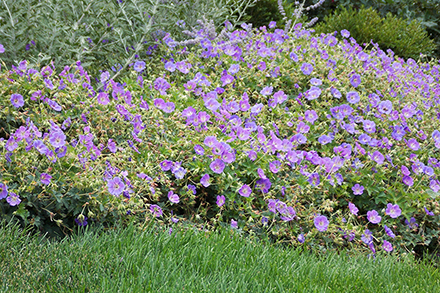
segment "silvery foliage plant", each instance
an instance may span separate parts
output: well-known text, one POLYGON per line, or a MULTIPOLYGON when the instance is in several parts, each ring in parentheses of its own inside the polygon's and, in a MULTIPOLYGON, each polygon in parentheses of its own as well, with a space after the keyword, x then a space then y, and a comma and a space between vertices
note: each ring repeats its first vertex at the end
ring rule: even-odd
POLYGON ((3 0, 0 4, 0 30, 1 40, 7 52, 1 58, 8 66, 18 64, 21 60, 26 60, 32 64, 46 64, 52 61, 57 68, 61 69, 65 66, 81 61, 83 67, 96 75, 92 68, 101 68, 113 69, 113 74, 133 63, 136 58, 145 58, 153 53, 157 43, 166 40, 170 34, 177 40, 184 40, 184 35, 180 32, 190 26, 196 25, 197 20, 202 18, 215 19, 216 28, 221 25, 234 14, 231 21, 235 24, 239 22, 243 15, 245 9, 256 0, 247 0, 237 7, 232 6, 233 0, 211 0, 207 1, 197 0, 113 0, 109 1, 87 0, 74 0, 70 1, 58 0, 3 0))

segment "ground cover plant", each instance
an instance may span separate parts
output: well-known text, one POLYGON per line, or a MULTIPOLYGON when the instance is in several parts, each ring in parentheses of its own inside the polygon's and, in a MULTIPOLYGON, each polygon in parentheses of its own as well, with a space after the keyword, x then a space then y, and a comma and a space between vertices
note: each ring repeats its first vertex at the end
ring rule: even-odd
POLYGON ((217 233, 193 230, 175 230, 171 235, 161 227, 148 227, 144 230, 134 226, 116 229, 102 233, 89 230, 56 243, 28 235, 16 227, 3 225, 0 229, 0 269, 3 274, 0 283, 0 291, 5 292, 116 292, 293 292, 338 292, 342 291, 357 292, 437 292, 440 286, 439 270, 424 264, 415 264, 412 257, 399 262, 393 257, 380 252, 375 259, 360 255, 328 253, 324 256, 252 242, 231 231, 223 229, 217 233))
POLYGON ((95 86, 91 84, 92 78, 79 61, 59 71, 52 65, 33 69, 25 60, 10 70, 3 65, 0 77, 0 104, 2 116, 0 203, 2 219, 18 219, 23 223, 51 233, 68 233, 76 226, 84 226, 90 223, 109 225, 134 218, 172 226, 186 221, 210 228, 225 226, 255 238, 264 238, 317 251, 332 249, 358 250, 374 254, 379 250, 398 254, 434 252, 438 249, 440 208, 438 203, 440 162, 439 66, 436 60, 426 63, 402 59, 374 44, 368 50, 358 45, 347 30, 341 30, 341 42, 333 35, 318 35, 290 21, 280 30, 273 21, 267 28, 254 29, 244 24, 237 31, 227 23, 224 31, 218 36, 208 22, 193 33, 193 46, 166 38, 153 71, 142 59, 132 63, 131 74, 116 83, 104 69, 95 86))

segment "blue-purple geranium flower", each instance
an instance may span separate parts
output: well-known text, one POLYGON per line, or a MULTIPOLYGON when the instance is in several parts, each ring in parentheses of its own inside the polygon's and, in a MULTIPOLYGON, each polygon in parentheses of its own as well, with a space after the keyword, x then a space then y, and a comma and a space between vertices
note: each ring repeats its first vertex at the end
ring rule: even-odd
POLYGON ((373 210, 372 211, 368 211, 367 213, 367 217, 368 221, 372 223, 373 224, 377 224, 381 221, 381 217, 379 215, 377 211, 373 210))
POLYGON ((23 106, 24 106, 24 100, 22 95, 15 93, 11 95, 11 99, 10 100, 12 104, 15 108, 19 108, 23 106))
POLYGON ((392 205, 394 204, 388 203, 387 205, 386 214, 390 216, 392 218, 396 218, 400 216, 401 214, 401 210, 398 204, 392 205))
POLYGON ((108 185, 107 183, 109 193, 115 196, 119 196, 123 191, 125 189, 125 185, 121 178, 117 177, 115 177, 115 178, 108 181, 108 185))
POLYGON ((314 218, 314 224, 318 231, 323 232, 327 230, 329 223, 328 218, 322 215, 314 218))
POLYGON ((6 200, 10 206, 14 206, 19 205, 21 201, 20 196, 13 192, 10 192, 8 198, 7 196, 6 200))

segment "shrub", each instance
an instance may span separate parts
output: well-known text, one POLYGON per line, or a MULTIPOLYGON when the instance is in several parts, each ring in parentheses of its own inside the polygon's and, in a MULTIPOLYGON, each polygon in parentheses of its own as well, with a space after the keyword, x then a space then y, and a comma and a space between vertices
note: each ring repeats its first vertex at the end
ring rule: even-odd
POLYGON ((372 8, 356 10, 351 7, 347 9, 343 7, 337 10, 330 17, 325 17, 324 21, 315 27, 317 33, 329 33, 345 29, 350 31, 352 37, 360 43, 364 43, 368 44, 372 41, 378 44, 381 48, 390 49, 399 56, 406 58, 419 58, 421 53, 431 56, 435 47, 433 40, 429 39, 428 35, 417 20, 408 21, 397 17, 389 13, 383 18, 372 8))
POLYGON ((440 167, 439 64, 403 60, 386 53, 377 46, 367 52, 352 39, 339 41, 332 35, 315 36, 296 25, 292 34, 287 34, 282 30, 238 30, 230 33, 227 40, 211 41, 207 32, 200 32, 199 46, 189 49, 163 46, 162 66, 146 73, 140 60, 120 84, 101 75, 99 89, 91 86, 89 74, 78 64, 59 73, 48 67, 40 69, 28 68, 25 61, 10 72, 4 68, 0 76, 0 95, 8 98, 0 100, 0 110, 5 121, 13 121, 2 140, 0 207, 2 218, 17 218, 40 229, 72 228, 72 224, 102 223, 107 225, 134 217, 170 225, 177 221, 203 224, 205 228, 230 225, 238 231, 318 251, 343 247, 352 250, 393 250, 402 253, 436 248, 440 230, 439 181, 440 167))
POLYGON ((271 21, 280 22, 283 17, 279 12, 277 0, 258 0, 254 6, 250 7, 245 11, 246 15, 245 19, 247 23, 251 23, 254 27, 258 28, 261 26, 268 26, 271 21))
POLYGON ((184 40, 185 36, 182 31, 197 25, 197 20, 204 16, 215 21, 215 29, 229 19, 233 25, 241 23, 239 19, 230 17, 232 12, 241 12, 242 7, 233 8, 230 4, 231 0, 213 1, 191 0, 187 1, 173 0, 123 0, 99 1, 71 0, 67 6, 65 0, 50 0, 46 1, 30 0, 8 0, 2 2, 0 12, 0 33, 2 37, 1 42, 7 50, 2 58, 9 66, 14 65, 23 60, 27 60, 32 64, 45 64, 53 61, 56 68, 61 71, 65 64, 71 65, 78 61, 82 61, 82 66, 95 76, 100 73, 94 69, 117 71, 121 66, 126 67, 139 58, 145 59, 157 50, 157 43, 166 37, 165 31, 171 34, 172 38, 176 40, 184 40))

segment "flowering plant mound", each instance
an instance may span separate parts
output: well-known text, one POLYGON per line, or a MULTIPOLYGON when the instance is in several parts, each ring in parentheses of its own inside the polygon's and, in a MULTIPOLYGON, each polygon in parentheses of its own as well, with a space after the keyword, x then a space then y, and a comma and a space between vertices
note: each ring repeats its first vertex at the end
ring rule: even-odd
POLYGON ((131 74, 121 84, 109 79, 104 71, 98 89, 90 86, 90 78, 79 62, 57 74, 50 66, 38 70, 22 66, 11 71, 3 70, 0 77, 1 108, 3 129, 0 188, 2 217, 18 216, 24 221, 42 229, 55 223, 64 229, 93 222, 109 223, 136 215, 170 224, 187 220, 212 226, 229 225, 238 230, 316 249, 341 248, 406 252, 425 247, 433 250, 438 245, 440 208, 438 202, 439 193, 440 105, 439 65, 433 62, 421 64, 411 59, 406 61, 376 47, 367 52, 349 37, 349 31, 340 31, 345 40, 339 41, 332 35, 315 35, 298 24, 288 33, 279 29, 252 30, 246 26, 228 34, 228 40, 213 42, 209 35, 199 31, 199 46, 189 49, 176 46, 168 50, 155 74, 143 75, 142 61, 137 61, 131 74))

